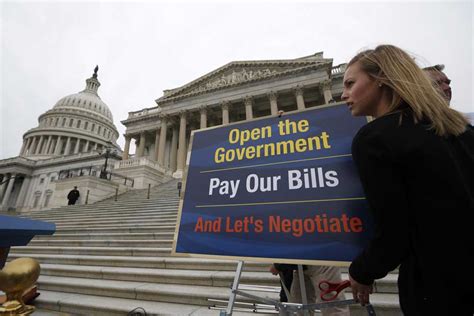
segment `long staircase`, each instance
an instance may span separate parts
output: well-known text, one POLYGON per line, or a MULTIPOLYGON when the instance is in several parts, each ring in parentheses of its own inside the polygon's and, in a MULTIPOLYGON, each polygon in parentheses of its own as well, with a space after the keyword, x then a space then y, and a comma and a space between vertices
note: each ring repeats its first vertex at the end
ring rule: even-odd
MULTIPOLYGON (((36 236, 27 247, 13 247, 8 260, 23 257, 36 258, 41 264, 41 274, 38 282, 41 295, 34 302, 43 315, 59 313, 63 315, 126 315, 133 310, 151 315, 218 315, 220 311, 208 308, 216 301, 226 301, 229 297, 229 288, 233 280, 237 262, 230 260, 173 257, 171 251, 177 217, 179 200, 176 179, 152 188, 148 199, 146 190, 134 190, 119 196, 116 202, 113 198, 90 205, 72 206, 33 213, 30 217, 56 223, 58 231, 52 236, 36 236)), ((400 315, 396 283, 397 274, 393 273, 376 283, 376 293, 370 297, 378 316, 400 315)), ((241 283, 254 285, 279 287, 279 279, 268 272, 268 263, 245 262, 241 283)), ((252 309, 239 309, 251 301, 239 297, 234 315, 247 315, 252 309)), ((366 315, 365 309, 351 305, 351 315, 366 315)), ((273 298, 278 298, 278 293, 252 293, 273 298)), ((258 312, 269 313, 264 308, 258 312)))

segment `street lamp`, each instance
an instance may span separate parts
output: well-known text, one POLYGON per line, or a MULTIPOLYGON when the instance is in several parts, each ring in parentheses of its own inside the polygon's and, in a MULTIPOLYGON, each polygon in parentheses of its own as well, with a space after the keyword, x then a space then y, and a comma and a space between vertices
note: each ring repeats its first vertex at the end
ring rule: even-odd
POLYGON ((99 154, 104 156, 105 158, 105 163, 103 168, 100 173, 100 176, 98 176, 102 179, 107 179, 107 169, 108 159, 118 152, 117 151, 115 148, 107 147, 109 148, 103 148, 98 150, 99 154))

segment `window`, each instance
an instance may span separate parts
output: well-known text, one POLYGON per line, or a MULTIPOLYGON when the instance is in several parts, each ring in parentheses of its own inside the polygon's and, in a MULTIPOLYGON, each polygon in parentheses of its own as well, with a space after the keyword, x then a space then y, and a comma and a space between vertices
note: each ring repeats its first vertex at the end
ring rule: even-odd
POLYGON ((59 118, 56 118, 55 126, 58 126, 59 122, 59 118))
POLYGON ((79 128, 80 128, 81 122, 81 120, 78 120, 77 123, 76 127, 79 128))
POLYGON ((36 208, 38 206, 40 198, 41 198, 41 192, 36 192, 35 195, 34 199, 33 208, 36 208))
POLYGON ((69 123, 69 127, 72 127, 73 125, 73 121, 75 120, 71 119, 70 119, 69 123))
POLYGON ((100 134, 101 130, 101 126, 98 126, 98 130, 97 133, 100 134))
POLYGON ((88 127, 88 122, 86 121, 84 125, 84 129, 87 129, 88 127))
POLYGON ((51 194, 48 194, 45 196, 44 207, 47 207, 49 203, 51 196, 51 194))
POLYGON ((50 182, 54 182, 56 179, 55 175, 54 177, 53 175, 50 179, 50 182))
POLYGON ((66 118, 63 118, 62 126, 64 127, 66 123, 66 118))
POLYGON ((46 178, 40 178, 40 184, 43 184, 45 179, 46 178))
POLYGON ((95 129, 95 125, 93 122, 91 129, 91 131, 94 131, 95 129))

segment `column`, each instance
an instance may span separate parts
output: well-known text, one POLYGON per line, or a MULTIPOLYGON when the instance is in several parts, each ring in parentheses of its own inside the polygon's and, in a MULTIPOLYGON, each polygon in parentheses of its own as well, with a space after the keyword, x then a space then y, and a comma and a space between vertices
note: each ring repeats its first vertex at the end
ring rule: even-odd
POLYGON ((152 156, 152 158, 154 161, 158 161, 159 153, 159 145, 160 133, 160 129, 159 127, 156 131, 155 136, 154 148, 154 152, 152 156))
POLYGON ((278 114, 278 110, 277 99, 278 95, 277 92, 272 91, 266 95, 268 96, 268 97, 270 101, 271 113, 271 115, 276 115, 278 114))
POLYGON ((86 140, 86 142, 84 146, 82 151, 86 153, 88 152, 89 146, 89 140, 86 140))
POLYGON ((180 119, 179 140, 178 154, 177 161, 177 172, 181 172, 182 173, 184 171, 186 155, 186 126, 187 120, 185 111, 181 111, 180 114, 180 119))
POLYGON ((80 143, 81 139, 79 138, 78 138, 77 137, 75 146, 74 150, 74 154, 80 153, 79 152, 80 143))
POLYGON ((2 200, 4 194, 5 188, 7 184, 8 180, 7 182, 7 174, 4 174, 0 181, 1 185, 0 183, 0 205, 2 200))
POLYGON ((36 155, 40 154, 40 151, 42 146, 43 140, 43 136, 40 136, 40 138, 36 149, 35 152, 36 155))
POLYGON ((167 133, 167 119, 169 119, 165 116, 160 116, 161 120, 160 138, 159 140, 158 161, 159 165, 164 166, 165 156, 165 149, 167 133))
POLYGON ((62 143, 61 136, 58 136, 57 139, 55 148, 54 153, 54 155, 60 155, 61 148, 62 143))
POLYGON ((36 150, 36 137, 34 136, 30 138, 32 138, 32 139, 29 150, 28 149, 28 154, 31 155, 33 155, 35 150, 36 150))
POLYGON ((21 153, 20 151, 20 156, 25 156, 28 151, 29 147, 31 143, 31 138, 27 138, 26 140, 25 138, 25 144, 24 149, 23 147, 21 153))
POLYGON ((51 145, 52 137, 52 136, 51 134, 48 138, 46 145, 46 147, 44 151, 42 152, 47 155, 48 155, 50 151, 49 149, 51 145))
POLYGON ((229 123, 229 102, 227 101, 223 101, 221 105, 222 111, 222 125, 225 125, 229 123))
POLYGON ((3 197, 2 202, 0 209, 5 210, 7 210, 8 205, 8 201, 13 188, 13 185, 15 180, 15 176, 13 173, 10 177, 10 178, 8 181, 7 188, 3 197))
POLYGON ((253 102, 252 97, 248 96, 244 98, 244 100, 246 116, 246 120, 250 120, 253 119, 253 102))
POLYGON ((301 86, 297 86, 294 90, 296 98, 297 105, 297 109, 300 110, 301 110, 305 109, 305 105, 303 93, 303 89, 301 86))
POLYGON ((25 176, 17 199, 15 207, 18 209, 24 206, 25 204, 25 199, 28 188, 30 182, 30 178, 25 176))
POLYGON ((173 131, 171 143, 170 163, 170 168, 173 173, 176 170, 177 166, 177 159, 178 139, 178 129, 177 124, 174 124, 173 127, 173 131))
POLYGON ((206 128, 207 126, 207 106, 201 106, 200 109, 200 129, 206 128))
POLYGON ((320 83, 320 90, 321 90, 325 100, 325 104, 327 104, 334 100, 333 99, 331 89, 331 80, 328 79, 321 82, 320 83))
POLYGON ((22 146, 20 150, 19 156, 22 156, 24 151, 26 147, 26 145, 28 141, 25 139, 24 138, 22 146))
POLYGON ((137 152, 137 157, 142 157, 144 156, 145 144, 146 139, 145 141, 146 136, 145 132, 142 132, 141 131, 139 144, 137 152))
POLYGON ((71 138, 69 137, 68 136, 66 143, 65 152, 64 150, 64 155, 68 155, 70 151, 71 142, 71 138))
POLYGON ((125 140, 125 145, 122 158, 124 160, 130 159, 129 158, 130 144, 131 140, 131 136, 125 135, 124 134, 125 140))

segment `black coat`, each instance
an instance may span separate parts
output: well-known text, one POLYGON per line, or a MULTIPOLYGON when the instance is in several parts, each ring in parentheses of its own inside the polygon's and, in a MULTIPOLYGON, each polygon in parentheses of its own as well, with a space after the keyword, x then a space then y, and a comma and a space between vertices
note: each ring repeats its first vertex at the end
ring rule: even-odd
POLYGON ((458 137, 439 137, 424 123, 415 124, 409 109, 381 117, 369 123, 361 129, 353 140, 352 152, 369 205, 375 219, 375 236, 369 245, 352 263, 349 272, 358 283, 370 284, 400 266, 398 283, 401 307, 405 315, 472 315, 474 298, 474 239, 473 235, 474 225, 472 218, 474 211, 474 129, 469 125, 467 131, 458 137))
POLYGON ((80 194, 78 190, 76 189, 74 189, 70 191, 67 197, 68 200, 76 201, 80 196, 80 194))

